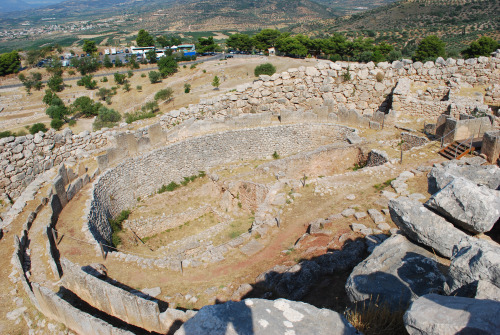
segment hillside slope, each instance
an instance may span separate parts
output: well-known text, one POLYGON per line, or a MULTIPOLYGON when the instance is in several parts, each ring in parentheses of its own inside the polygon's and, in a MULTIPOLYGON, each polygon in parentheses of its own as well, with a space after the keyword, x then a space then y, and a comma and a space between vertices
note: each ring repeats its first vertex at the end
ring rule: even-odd
POLYGON ((263 27, 276 27, 298 22, 306 22, 312 20, 334 18, 333 10, 321 4, 308 0, 186 0, 152 0, 148 1, 136 0, 69 0, 61 3, 36 10, 30 10, 10 15, 3 19, 10 20, 35 20, 46 17, 55 17, 61 22, 73 20, 90 20, 127 14, 132 26, 136 25, 140 28, 149 28, 147 23, 155 24, 154 30, 190 29, 195 30, 232 29, 244 29, 248 27, 259 29, 263 27))
POLYGON ((497 17, 500 12, 500 1, 496 0, 403 0, 357 14, 313 23, 295 25, 292 29, 296 32, 308 32, 318 35, 326 33, 344 32, 353 37, 368 36, 380 41, 385 41, 403 47, 408 46, 413 47, 419 40, 428 35, 434 34, 442 38, 447 44, 449 50, 460 50, 466 44, 480 36, 487 35, 496 39, 500 39, 500 22, 497 17))

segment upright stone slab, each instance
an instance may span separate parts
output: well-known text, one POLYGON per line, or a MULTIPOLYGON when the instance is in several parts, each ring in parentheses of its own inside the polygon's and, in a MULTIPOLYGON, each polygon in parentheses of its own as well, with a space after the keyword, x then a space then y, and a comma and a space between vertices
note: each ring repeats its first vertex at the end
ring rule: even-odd
POLYGON ((421 334, 434 335, 470 334, 493 335, 498 334, 500 327, 500 302, 489 300, 484 300, 452 296, 443 296, 435 294, 430 294, 421 297, 414 302, 408 311, 404 314, 404 321, 406 329, 410 335, 423 335, 421 334))
POLYGON ((345 285, 346 291, 350 301, 354 303, 376 301, 380 304, 388 304, 392 310, 406 309, 410 302, 420 296, 430 293, 441 293, 444 288, 445 278, 439 270, 433 254, 409 241, 403 235, 394 235, 375 248, 371 255, 354 268, 345 285))
POLYGON ((166 135, 161 128, 161 127, 159 123, 155 123, 148 128, 148 133, 150 140, 151 144, 154 145, 158 143, 162 143, 166 141, 166 135))
POLYGON ((53 189, 59 198, 60 203, 63 208, 67 203, 68 202, 67 197, 66 190, 63 178, 61 176, 57 176, 54 180, 52 184, 53 189))
POLYGON ((100 171, 104 171, 108 168, 109 164, 108 154, 106 153, 107 154, 100 155, 96 157, 97 163, 100 171))
POLYGON ((481 154, 486 155, 489 163, 494 163, 499 159, 500 155, 500 131, 490 131, 484 133, 482 146, 481 149, 481 154))

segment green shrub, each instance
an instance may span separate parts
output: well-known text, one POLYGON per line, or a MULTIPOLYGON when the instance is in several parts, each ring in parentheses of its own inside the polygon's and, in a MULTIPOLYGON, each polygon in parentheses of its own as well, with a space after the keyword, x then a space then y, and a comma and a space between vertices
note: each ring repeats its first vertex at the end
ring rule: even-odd
POLYGON ((137 85, 136 88, 137 91, 142 91, 142 85, 137 85))
POLYGON ((103 82, 108 82, 108 78, 106 77, 104 77, 100 80, 103 82))
POLYGON ((148 73, 149 79, 152 84, 161 82, 161 76, 160 72, 155 71, 151 71, 148 73))
POLYGON ((162 185, 162 186, 158 191, 159 194, 166 192, 171 192, 180 187, 180 185, 172 181, 172 182, 165 186, 166 185, 162 185))
POLYGON ((125 113, 125 122, 129 124, 138 120, 146 119, 148 118, 152 118, 156 116, 155 113, 151 111, 146 111, 141 110, 131 113, 125 113))
POLYGON ((48 130, 44 123, 36 123, 32 125, 29 130, 31 134, 35 134, 39 132, 40 131, 44 132, 44 133, 48 130))
POLYGON ((112 231, 112 243, 114 247, 117 247, 120 243, 121 245, 121 239, 119 235, 118 235, 123 229, 123 220, 124 222, 128 218, 130 214, 130 210, 124 210, 114 219, 109 219, 109 221, 112 231))
POLYGON ((145 78, 146 76, 145 72, 144 74, 143 72, 141 75, 142 78, 145 78))
POLYGON ((56 118, 54 118, 53 120, 52 118, 50 125, 52 129, 58 130, 64 125, 64 121, 60 119, 56 118))
POLYGON ((99 109, 98 114, 95 121, 94 120, 93 128, 94 130, 98 130, 104 127, 110 127, 108 128, 114 127, 117 123, 117 122, 121 120, 121 115, 116 111, 112 109, 108 109, 107 107, 103 106, 102 105, 99 109))
POLYGON ((14 134, 10 131, 3 131, 1 132, 0 133, 0 138, 10 137, 11 136, 15 136, 15 134, 14 134))
POLYGON ((169 100, 171 99, 173 95, 173 91, 172 89, 168 87, 159 91, 155 94, 154 98, 156 101, 160 100, 162 101, 169 100))
POLYGON ((272 156, 274 160, 275 159, 279 159, 280 157, 280 156, 275 150, 272 156))
POLYGON ((126 76, 125 74, 121 74, 117 72, 117 73, 114 74, 114 79, 116 84, 120 85, 124 84, 126 80, 126 76))
POLYGON ((185 83, 184 86, 184 92, 186 93, 190 93, 191 87, 191 85, 187 83, 185 83))
POLYGON ((260 75, 269 75, 269 76, 273 75, 276 71, 276 67, 270 63, 266 63, 259 65, 254 69, 254 73, 257 78, 260 75))

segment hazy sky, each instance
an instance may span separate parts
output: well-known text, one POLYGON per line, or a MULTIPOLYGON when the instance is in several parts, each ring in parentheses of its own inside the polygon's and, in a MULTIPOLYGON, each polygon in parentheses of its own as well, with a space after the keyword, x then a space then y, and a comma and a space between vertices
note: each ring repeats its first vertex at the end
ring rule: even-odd
POLYGON ((66 0, 25 0, 26 3, 39 5, 40 4, 52 4, 61 2, 66 0))

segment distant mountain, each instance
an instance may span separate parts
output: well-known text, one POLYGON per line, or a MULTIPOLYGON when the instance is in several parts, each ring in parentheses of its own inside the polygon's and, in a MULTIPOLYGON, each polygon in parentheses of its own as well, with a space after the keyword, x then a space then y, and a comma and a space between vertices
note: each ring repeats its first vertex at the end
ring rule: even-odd
POLYGON ((34 6, 27 3, 21 0, 2 0, 0 3, 0 13, 6 13, 16 11, 21 11, 33 8, 34 6))

